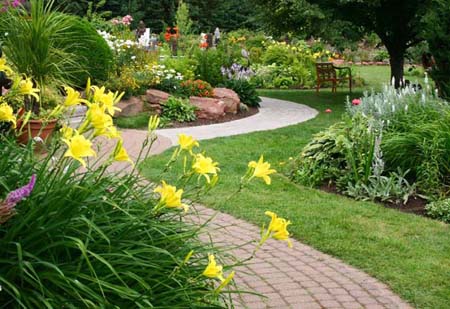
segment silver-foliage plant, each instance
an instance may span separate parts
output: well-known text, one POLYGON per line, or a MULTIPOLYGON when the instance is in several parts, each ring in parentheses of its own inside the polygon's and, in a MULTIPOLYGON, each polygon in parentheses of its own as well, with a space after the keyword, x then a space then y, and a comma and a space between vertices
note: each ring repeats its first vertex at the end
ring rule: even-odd
POLYGON ((419 83, 405 86, 404 88, 398 89, 391 85, 384 85, 381 92, 376 92, 372 89, 371 91, 365 91, 357 104, 347 96, 346 107, 347 113, 352 116, 359 113, 366 117, 373 117, 385 122, 385 126, 389 127, 391 123, 391 119, 398 113, 407 113, 411 111, 411 106, 426 106, 433 105, 437 108, 449 106, 448 102, 441 99, 437 96, 437 92, 430 83, 428 77, 425 77, 423 87, 419 83))

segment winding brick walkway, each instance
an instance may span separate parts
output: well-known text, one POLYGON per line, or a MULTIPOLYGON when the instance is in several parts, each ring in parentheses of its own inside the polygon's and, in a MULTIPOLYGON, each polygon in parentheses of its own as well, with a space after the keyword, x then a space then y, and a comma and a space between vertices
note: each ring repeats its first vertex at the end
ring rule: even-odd
MULTIPOLYGON (((297 241, 293 240, 294 249, 289 249, 285 242, 269 241, 259 250, 249 264, 236 268, 235 282, 240 289, 251 291, 264 295, 264 298, 249 293, 235 298, 236 308, 297 308, 301 309, 324 308, 410 308, 410 306, 399 298, 385 285, 361 271, 347 265, 341 261, 318 251, 297 241)), ((229 123, 198 127, 158 130, 158 138, 150 154, 160 153, 175 144, 179 133, 191 134, 199 140, 222 136, 226 136, 278 128, 302 122, 317 116, 317 111, 303 105, 279 100, 263 98, 262 107, 257 115, 229 123)), ((239 247, 230 252, 242 259, 250 256, 255 246, 251 241, 259 238, 259 227, 226 214, 198 205, 196 207, 198 214, 189 216, 188 219, 196 223, 203 223, 215 214, 215 219, 209 223, 207 231, 216 246, 239 247)), ((136 130, 123 130, 124 146, 132 158, 136 158, 147 132, 136 130)), ((129 164, 116 164, 114 170, 129 168, 129 164)), ((115 145, 106 145, 110 149, 115 145)))
MULTIPOLYGON (((341 261, 294 240, 292 249, 288 248, 286 243, 273 240, 268 240, 247 265, 236 268, 235 282, 241 290, 254 291, 265 296, 264 298, 256 295, 247 294, 235 299, 237 308, 299 308, 303 309, 316 308, 411 308, 397 296, 385 285, 361 271, 347 265, 341 261)), ((202 223, 214 216, 216 217, 208 225, 208 232, 216 246, 233 247, 240 247, 229 252, 242 259, 250 257, 256 245, 250 241, 260 238, 260 228, 247 222, 202 206, 196 206, 199 215, 189 217, 194 223, 202 223)))

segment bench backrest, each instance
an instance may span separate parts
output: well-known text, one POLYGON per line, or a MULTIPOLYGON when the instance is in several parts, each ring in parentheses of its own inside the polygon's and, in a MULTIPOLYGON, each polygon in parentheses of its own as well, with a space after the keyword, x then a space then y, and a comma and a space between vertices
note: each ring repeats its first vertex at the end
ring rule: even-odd
POLYGON ((336 79, 336 71, 334 67, 333 68, 333 63, 325 62, 327 63, 316 63, 317 78, 320 80, 325 80, 336 79))

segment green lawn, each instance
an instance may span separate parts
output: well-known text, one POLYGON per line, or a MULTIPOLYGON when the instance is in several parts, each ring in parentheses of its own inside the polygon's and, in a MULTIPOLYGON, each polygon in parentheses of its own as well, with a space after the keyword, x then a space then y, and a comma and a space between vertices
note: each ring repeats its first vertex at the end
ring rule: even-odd
MULTIPOLYGON (((369 89, 380 90, 384 84, 390 83, 390 66, 353 66, 352 69, 355 77, 360 77, 364 79, 366 83, 366 88, 369 89)), ((420 76, 412 75, 409 71, 409 67, 405 65, 405 73, 404 78, 411 81, 413 83, 419 82, 419 83, 423 80, 424 76, 420 76)), ((420 67, 419 72, 424 72, 420 67)))
MULTIPOLYGON (((326 90, 317 95, 312 91, 260 91, 261 95, 298 102, 315 108, 321 112, 317 118, 304 123, 276 130, 225 138, 220 138, 201 142, 201 146, 209 156, 220 162, 221 172, 220 185, 201 201, 206 205, 257 224, 267 221, 263 211, 271 210, 291 220, 293 224, 290 228, 295 238, 320 250, 337 257, 365 271, 391 286, 394 291, 415 306, 422 308, 447 308, 450 301, 450 230, 448 225, 420 217, 391 210, 369 202, 359 202, 343 197, 296 185, 280 174, 274 176, 272 186, 266 186, 260 181, 252 183, 244 192, 224 202, 234 191, 241 175, 245 172, 248 161, 258 159, 260 153, 278 169, 283 167, 279 165, 298 154, 303 146, 311 139, 311 135, 339 120, 344 110, 343 102, 346 95, 341 91, 335 95, 326 90), (330 114, 322 112, 329 107, 334 111, 330 114)), ((163 154, 148 159, 142 167, 143 174, 150 179, 157 179, 157 173, 172 154, 170 150, 163 154)), ((357 97, 361 93, 355 93, 351 97, 357 97)))
POLYGON ((148 120, 151 114, 147 112, 143 112, 135 116, 123 117, 118 117, 114 120, 116 125, 120 128, 139 129, 145 129, 148 125, 148 120))

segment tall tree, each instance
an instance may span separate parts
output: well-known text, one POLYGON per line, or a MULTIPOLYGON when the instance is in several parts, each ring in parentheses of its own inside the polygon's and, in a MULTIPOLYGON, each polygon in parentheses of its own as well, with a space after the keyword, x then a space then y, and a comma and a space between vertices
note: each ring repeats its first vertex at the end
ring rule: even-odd
POLYGON ((450 99, 450 0, 434 0, 433 5, 436 9, 430 12, 426 19, 427 24, 428 24, 425 36, 429 44, 430 50, 434 57, 436 63, 431 69, 431 76, 435 81, 440 93, 440 95, 448 100, 450 99))
MULTIPOLYGON (((395 78, 395 86, 399 87, 403 79, 404 56, 407 49, 423 40, 424 17, 431 8, 431 0, 307 0, 283 0, 279 1, 271 0, 253 0, 263 7, 270 5, 275 15, 279 14, 278 19, 285 19, 283 25, 287 28, 292 25, 291 31, 303 30, 309 23, 319 21, 318 26, 328 25, 333 28, 340 21, 349 22, 367 32, 375 32, 380 38, 390 54, 391 77, 395 78), (308 15, 312 8, 317 9, 313 15, 308 15), (294 16, 297 20, 291 20, 294 16), (318 8, 323 15, 319 14, 318 8), (296 13, 290 12, 294 9, 296 13)), ((272 14, 267 21, 271 24, 272 14)))

